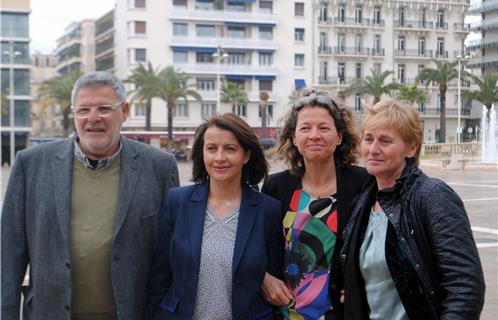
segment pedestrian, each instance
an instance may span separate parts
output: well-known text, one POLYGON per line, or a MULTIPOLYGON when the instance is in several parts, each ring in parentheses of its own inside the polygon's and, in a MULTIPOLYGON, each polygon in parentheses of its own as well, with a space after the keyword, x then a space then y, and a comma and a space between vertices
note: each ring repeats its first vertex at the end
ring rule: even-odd
POLYGON ((485 287, 481 264, 464 205, 456 193, 443 181, 426 176, 417 166, 424 134, 418 114, 412 106, 392 100, 384 100, 367 109, 368 114, 364 120, 362 128, 361 153, 367 170, 372 176, 358 200, 349 223, 345 230, 345 241, 341 257, 345 278, 345 319, 359 319, 478 319, 483 306, 485 287))
POLYGON ((179 184, 177 164, 172 156, 147 145, 121 136, 120 131, 129 114, 129 108, 123 83, 113 75, 102 72, 94 72, 82 76, 75 84, 72 93, 72 104, 76 133, 73 137, 36 146, 18 153, 10 175, 1 215, 1 318, 7 320, 19 320, 21 292, 23 293, 23 319, 52 319, 93 320, 106 319, 133 320, 142 319, 145 313, 146 289, 158 220, 157 213, 169 188, 179 184), (22 285, 29 265, 29 279, 27 285, 22 285))
POLYGON ((354 165, 357 159, 359 139, 353 129, 352 112, 325 94, 314 90, 307 90, 301 98, 294 102, 291 109, 288 113, 279 140, 277 151, 286 161, 289 169, 269 176, 263 184, 262 191, 279 200, 282 206, 281 216, 286 243, 283 281, 267 273, 263 287, 263 292, 269 302, 280 307, 281 314, 287 319, 342 319, 342 305, 339 300, 342 287, 342 276, 339 261, 339 251, 342 245, 341 233, 349 218, 351 203, 368 177, 365 169, 354 165))
POLYGON ((194 185, 172 189, 161 213, 157 247, 154 257, 149 289, 150 312, 153 319, 272 319, 272 307, 267 304, 261 294, 261 286, 265 271, 279 277, 283 248, 283 239, 281 234, 280 205, 278 201, 249 187, 259 182, 267 175, 268 165, 256 135, 246 122, 230 112, 210 118, 196 129, 192 152, 194 185))

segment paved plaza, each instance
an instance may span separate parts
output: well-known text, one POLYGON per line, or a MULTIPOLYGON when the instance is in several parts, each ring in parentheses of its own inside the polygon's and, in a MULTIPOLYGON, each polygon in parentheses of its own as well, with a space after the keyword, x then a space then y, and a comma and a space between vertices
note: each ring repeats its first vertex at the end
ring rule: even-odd
MULTIPOLYGON (((440 165, 423 161, 421 167, 428 175, 442 179, 452 187, 460 196, 463 200, 468 213, 484 269, 486 284, 486 301, 481 319, 490 320, 497 320, 498 310, 498 172, 497 167, 472 167, 462 171, 458 170, 454 171, 440 168, 440 165)), ((191 172, 191 162, 179 162, 179 168, 181 185, 190 184, 191 172)), ((0 192, 2 200, 7 183, 9 172, 9 167, 3 167, 1 174, 1 188, 0 192)), ((281 171, 281 163, 273 163, 271 172, 281 171)))

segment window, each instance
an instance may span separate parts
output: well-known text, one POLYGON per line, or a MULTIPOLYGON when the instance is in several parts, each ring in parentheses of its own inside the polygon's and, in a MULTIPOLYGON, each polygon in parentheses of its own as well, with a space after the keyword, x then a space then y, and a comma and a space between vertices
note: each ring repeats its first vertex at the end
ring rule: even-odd
POLYGON ((363 6, 359 5, 355 7, 355 23, 360 24, 362 23, 362 7, 363 6))
POLYGON ((355 75, 356 79, 361 79, 362 77, 362 63, 356 63, 355 68, 355 75))
POLYGON ((438 37, 437 40, 437 49, 436 56, 440 57, 444 57, 444 38, 442 37, 438 37))
POLYGON ((360 112, 362 111, 361 99, 361 95, 360 94, 356 94, 355 97, 354 102, 355 100, 355 111, 360 112))
POLYGON ((173 0, 173 6, 178 6, 187 7, 187 0, 173 0))
POLYGON ((399 10, 399 26, 404 26, 405 24, 405 9, 404 7, 400 7, 399 10))
POLYGON ((146 33, 146 22, 144 21, 135 21, 134 24, 134 34, 137 35, 145 35, 146 33))
POLYGON ((374 37, 374 42, 373 46, 374 52, 379 53, 381 50, 382 45, 381 44, 381 35, 379 34, 375 34, 374 37))
POLYGON ((273 38, 273 30, 272 28, 264 27, 260 27, 259 30, 259 39, 266 40, 272 40, 273 38))
POLYGON ((273 53, 269 52, 259 52, 259 64, 260 66, 264 65, 268 65, 269 66, 273 65, 273 53))
POLYGON ((319 16, 319 21, 323 22, 327 22, 328 20, 328 7, 327 3, 321 3, 320 7, 319 16))
POLYGON ((229 38, 231 38, 244 39, 245 37, 246 28, 244 27, 240 27, 230 26, 229 28, 228 26, 228 30, 227 34, 229 38))
POLYGON ((259 91, 272 91, 273 89, 273 80, 259 80, 259 91))
POLYGON ((146 6, 146 0, 134 0, 134 8, 145 8, 146 6))
POLYGON ((203 91, 212 91, 216 90, 215 85, 215 80, 213 79, 197 79, 197 89, 203 91))
POLYGON ((214 59, 211 53, 197 52, 196 55, 196 62, 199 63, 213 63, 214 61, 214 59))
POLYGON ((304 39, 305 29, 301 28, 295 28, 294 36, 294 40, 297 42, 301 42, 305 40, 304 39))
POLYGON ((196 35, 199 37, 215 37, 215 29, 214 25, 196 25, 196 35))
POLYGON ((403 51, 405 51, 405 37, 403 36, 399 36, 398 39, 398 50, 403 51))
POLYGON ((405 65, 403 64, 399 64, 398 67, 398 79, 400 83, 405 83, 405 65))
POLYGON ((214 103, 202 103, 201 106, 201 114, 204 118, 212 116, 216 114, 216 104, 214 103))
POLYGON ((180 52, 174 51, 173 54, 173 62, 176 63, 188 63, 188 52, 180 52))
POLYGON ((238 116, 241 117, 246 117, 246 105, 236 105, 232 107, 232 112, 238 116))
POLYGON ((196 9, 203 10, 215 10, 216 8, 215 0, 196 0, 196 9))
POLYGON ((146 109, 145 104, 141 103, 135 103, 134 106, 134 115, 138 117, 144 117, 146 114, 146 109))
POLYGON ((185 23, 173 23, 173 35, 176 36, 188 36, 188 25, 185 23))
POLYGON ((425 37, 419 37, 418 40, 418 54, 423 56, 424 54, 425 56, 425 37))
POLYGON ((338 8, 338 14, 337 21, 340 22, 344 22, 345 20, 345 5, 340 5, 338 8))
POLYGON ((246 11, 246 6, 244 3, 240 3, 228 2, 227 6, 227 10, 230 11, 238 12, 242 12, 246 11))
POLYGON ((294 5, 294 15, 297 16, 304 16, 304 3, 302 2, 295 2, 294 5))
POLYGON ((13 42, 13 48, 11 48, 11 43, 2 41, 0 44, 0 53, 1 51, 0 60, 1 63, 9 63, 10 65, 11 58, 10 54, 11 50, 15 53, 13 57, 13 62, 16 64, 29 64, 29 42, 13 42))
POLYGON ((339 83, 343 84, 344 82, 345 84, 345 63, 343 62, 339 63, 338 64, 338 75, 339 83))
POLYGON ((239 65, 244 64, 248 64, 247 54, 245 53, 229 53, 228 56, 228 63, 230 64, 239 65))
POLYGON ((146 49, 142 48, 136 48, 134 49, 129 49, 128 52, 128 62, 131 63, 142 62, 146 62, 146 49))
POLYGON ((356 34, 355 37, 355 52, 360 53, 363 51, 363 38, 362 34, 356 34))
POLYGON ((437 22, 436 27, 439 28, 444 28, 445 20, 444 18, 445 14, 444 10, 443 9, 439 9, 437 12, 437 22))
POLYGON ((259 3, 259 12, 266 13, 272 13, 273 11, 273 2, 271 1, 260 0, 259 3))
POLYGON ((294 66, 297 67, 304 67, 304 54, 295 54, 294 57, 294 66))
POLYGON ((376 25, 380 25, 381 23, 381 8, 379 6, 375 6, 374 8, 373 15, 373 24, 376 25))
POLYGON ((173 117, 188 117, 188 107, 186 103, 181 102, 177 102, 174 106, 173 111, 173 117))
POLYGON ((28 13, 11 13, 1 12, 0 14, 1 26, 0 30, 1 32, 1 36, 8 37, 29 37, 28 18, 28 13))
POLYGON ((427 9, 428 8, 424 7, 420 9, 419 20, 422 27, 426 27, 427 21, 427 9))
POLYGON ((338 33, 338 51, 341 53, 345 51, 346 41, 346 35, 344 33, 340 33, 339 35, 338 33))
MULTIPOLYGON (((14 69, 14 82, 13 84, 14 94, 19 95, 28 95, 30 94, 29 77, 29 70, 18 69, 14 69)), ((6 73, 9 74, 9 72, 6 73)), ((7 84, 8 86, 8 81, 7 84)))
POLYGON ((425 113, 425 102, 421 101, 418 104, 418 111, 423 113, 424 111, 425 113))
MULTIPOLYGON (((267 104, 266 107, 267 120, 269 117, 269 119, 273 118, 273 105, 271 104, 267 104)), ((262 115, 261 110, 262 112, 262 107, 263 106, 259 105, 258 112, 258 116, 260 119, 262 115)))
POLYGON ((328 81, 328 61, 320 61, 320 78, 324 81, 328 81))
POLYGON ((327 36, 325 32, 320 32, 319 39, 319 43, 320 51, 325 51, 327 46, 327 36))

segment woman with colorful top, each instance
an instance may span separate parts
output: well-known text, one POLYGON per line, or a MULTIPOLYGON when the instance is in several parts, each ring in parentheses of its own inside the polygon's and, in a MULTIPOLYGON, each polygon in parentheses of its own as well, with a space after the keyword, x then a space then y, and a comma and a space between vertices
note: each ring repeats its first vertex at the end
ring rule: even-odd
POLYGON ((407 319, 458 319, 477 320, 483 307, 485 286, 479 256, 464 206, 458 195, 443 181, 426 176, 417 166, 422 142, 423 131, 417 111, 411 106, 391 100, 384 100, 367 109, 368 113, 362 127, 361 153, 367 170, 373 177, 366 183, 364 191, 358 198, 349 223, 345 229, 345 238, 341 258, 344 267, 345 295, 345 318, 353 320, 376 319, 402 320, 407 319))
POLYGON ((352 128, 352 113, 347 108, 340 106, 328 96, 311 90, 304 93, 302 97, 295 102, 288 114, 278 142, 277 152, 284 157, 289 169, 269 176, 264 183, 261 191, 280 200, 282 207, 283 230, 286 243, 284 257, 283 282, 267 273, 263 283, 263 293, 269 302, 280 307, 280 313, 287 319, 342 319, 342 306, 339 300, 342 287, 342 278, 338 254, 342 243, 341 238, 342 230, 348 220, 350 206, 353 199, 360 191, 368 176, 364 169, 353 165, 356 161, 359 140, 352 128))
POLYGON ((219 320, 240 319, 273 319, 272 307, 266 303, 261 293, 261 285, 266 272, 279 276, 283 251, 283 240, 281 235, 280 204, 277 200, 254 190, 249 186, 256 184, 267 175, 268 165, 256 135, 245 121, 233 114, 226 114, 212 117, 196 129, 192 152, 194 185, 171 189, 160 215, 157 249, 153 258, 148 295, 149 313, 153 319, 215 319, 219 320))

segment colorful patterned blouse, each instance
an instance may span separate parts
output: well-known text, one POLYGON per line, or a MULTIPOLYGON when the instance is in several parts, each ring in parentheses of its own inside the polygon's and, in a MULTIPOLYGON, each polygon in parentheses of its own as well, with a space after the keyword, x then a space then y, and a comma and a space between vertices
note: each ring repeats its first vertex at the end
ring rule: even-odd
POLYGON ((337 227, 337 202, 333 195, 325 198, 314 198, 301 189, 296 189, 293 194, 288 210, 284 218, 283 223, 285 242, 284 281, 293 294, 294 298, 288 306, 280 309, 284 318, 293 320, 304 319, 319 319, 332 309, 329 293, 330 272, 336 239, 337 227))

